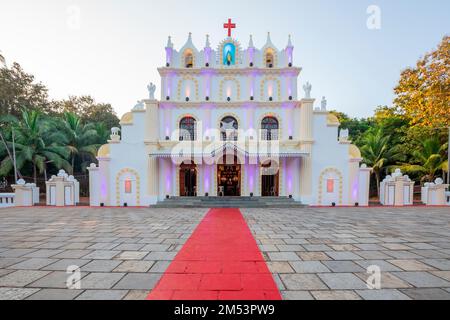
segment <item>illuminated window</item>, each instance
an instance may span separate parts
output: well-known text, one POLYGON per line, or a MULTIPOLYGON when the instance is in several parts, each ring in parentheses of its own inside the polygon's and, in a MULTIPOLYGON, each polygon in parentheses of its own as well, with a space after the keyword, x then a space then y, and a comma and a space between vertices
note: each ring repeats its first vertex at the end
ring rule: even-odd
POLYGON ((237 64, 236 63, 236 48, 234 44, 232 43, 228 43, 224 46, 223 51, 223 64, 228 66, 237 64))
POLYGON ((193 68, 194 64, 194 58, 193 53, 189 50, 187 51, 186 51, 184 55, 185 65, 186 68, 193 68))
POLYGON ((131 194, 132 192, 132 181, 130 180, 125 180, 125 193, 127 194, 131 194))
POLYGON ((180 141, 195 141, 196 139, 196 121, 194 118, 190 117, 184 117, 180 122, 180 141))
POLYGON ((238 121, 233 117, 232 116, 228 116, 224 118, 223 118, 220 125, 221 136, 221 140, 224 141, 237 141, 238 139, 238 134, 237 130, 239 129, 238 125, 238 121))
POLYGON ((267 141, 278 140, 278 136, 279 124, 278 120, 274 117, 268 116, 263 119, 261 125, 262 133, 262 137, 261 137, 263 141, 267 141))
POLYGON ((274 54, 272 50, 268 50, 265 57, 266 67, 271 68, 275 67, 274 66, 274 54))
POLYGON ((335 183, 334 179, 328 179, 327 182, 327 193, 334 193, 334 183, 335 183))

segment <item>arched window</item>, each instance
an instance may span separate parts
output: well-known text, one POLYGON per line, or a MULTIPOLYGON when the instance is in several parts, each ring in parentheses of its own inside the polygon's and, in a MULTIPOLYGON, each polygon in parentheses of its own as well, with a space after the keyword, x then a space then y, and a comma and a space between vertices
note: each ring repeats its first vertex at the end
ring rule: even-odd
POLYGON ((192 117, 184 117, 180 122, 180 141, 195 141, 196 139, 196 120, 192 117))
POLYGON ((192 51, 188 50, 187 50, 184 55, 185 67, 188 68, 193 68, 194 66, 194 57, 192 51))
POLYGON ((274 54, 272 50, 270 49, 268 50, 267 50, 265 58, 266 66, 268 68, 273 68, 274 66, 274 54))
POLYGON ((220 127, 222 141, 237 141, 238 139, 238 131, 237 133, 238 127, 238 122, 235 118, 231 116, 227 116, 221 120, 220 127))
POLYGON ((278 120, 274 117, 270 116, 263 118, 261 125, 262 133, 262 138, 260 139, 267 141, 278 140, 279 138, 278 136, 279 124, 278 120))

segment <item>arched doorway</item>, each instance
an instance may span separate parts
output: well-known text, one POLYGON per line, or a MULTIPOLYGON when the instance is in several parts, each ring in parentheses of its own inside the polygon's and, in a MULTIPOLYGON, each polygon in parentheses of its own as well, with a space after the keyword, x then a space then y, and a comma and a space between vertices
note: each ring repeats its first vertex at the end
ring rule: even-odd
POLYGON ((235 155, 233 163, 226 162, 228 156, 224 155, 222 163, 218 164, 217 169, 217 177, 218 195, 228 197, 237 197, 241 196, 241 178, 242 174, 241 165, 235 155))
POLYGON ((279 180, 280 175, 279 171, 279 167, 277 163, 273 161, 269 161, 262 164, 261 167, 261 193, 262 197, 279 197, 279 180))
POLYGON ((183 162, 180 167, 179 175, 180 189, 180 197, 197 197, 197 167, 193 162, 187 163, 183 162))

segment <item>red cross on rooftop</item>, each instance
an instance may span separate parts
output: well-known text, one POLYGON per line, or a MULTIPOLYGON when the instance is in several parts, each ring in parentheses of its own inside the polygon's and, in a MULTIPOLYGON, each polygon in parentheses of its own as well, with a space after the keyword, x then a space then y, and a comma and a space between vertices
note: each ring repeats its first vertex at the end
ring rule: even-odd
POLYGON ((225 23, 224 26, 225 29, 228 29, 228 37, 232 37, 231 36, 232 29, 236 28, 236 24, 234 23, 232 23, 232 19, 228 19, 228 23, 225 23))

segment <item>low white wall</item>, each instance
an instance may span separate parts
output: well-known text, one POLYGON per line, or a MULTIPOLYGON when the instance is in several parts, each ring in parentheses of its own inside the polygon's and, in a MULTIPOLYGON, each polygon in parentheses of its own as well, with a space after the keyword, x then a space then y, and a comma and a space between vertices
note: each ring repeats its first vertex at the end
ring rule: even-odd
POLYGON ((1 193, 0 196, 0 208, 12 207, 15 206, 14 199, 15 198, 15 194, 13 193, 1 193))

